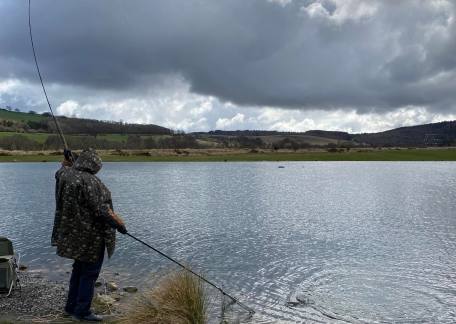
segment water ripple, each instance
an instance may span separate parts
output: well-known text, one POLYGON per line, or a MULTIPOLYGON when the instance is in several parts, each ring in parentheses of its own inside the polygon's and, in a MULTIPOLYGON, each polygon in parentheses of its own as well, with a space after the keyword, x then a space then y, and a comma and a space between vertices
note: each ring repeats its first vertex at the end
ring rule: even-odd
MULTIPOLYGON (((417 163, 308 162, 302 163, 289 162, 284 169, 277 169, 277 163, 106 163, 100 176, 112 190, 116 210, 125 218, 131 233, 147 241, 157 248, 194 268, 255 309, 258 313, 247 321, 238 306, 226 314, 233 322, 270 323, 348 323, 456 323, 456 216, 456 164, 447 162, 417 163)), ((53 218, 53 174, 58 164, 6 164, 0 164, 0 234, 13 238, 16 248, 30 267, 44 269, 52 277, 68 270, 70 261, 58 258, 49 244, 53 218)), ((123 279, 139 285, 148 285, 155 274, 169 270, 169 262, 128 238, 120 236, 114 258, 106 262, 105 271, 120 272, 123 279)))

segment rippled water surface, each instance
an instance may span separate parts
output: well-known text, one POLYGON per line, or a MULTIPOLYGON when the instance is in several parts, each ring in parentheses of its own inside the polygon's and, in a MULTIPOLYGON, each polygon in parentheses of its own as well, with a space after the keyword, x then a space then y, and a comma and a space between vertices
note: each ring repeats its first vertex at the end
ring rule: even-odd
MULTIPOLYGON (((111 189, 116 210, 125 218, 130 232, 180 260, 187 262, 234 294, 257 311, 251 322, 312 322, 447 323, 456 323, 456 163, 446 162, 300 162, 261 163, 106 163, 99 176, 111 189), (291 305, 286 302, 298 300, 302 302, 291 305)), ((0 167, 0 235, 11 237, 29 267, 47 269, 51 275, 69 269, 69 263, 57 257, 49 245, 54 209, 54 173, 59 165, 51 163, 9 164, 4 162, 0 167)), ((153 273, 169 265, 167 261, 144 248, 128 237, 119 237, 117 252, 105 267, 120 273, 129 280, 139 285, 153 273)))

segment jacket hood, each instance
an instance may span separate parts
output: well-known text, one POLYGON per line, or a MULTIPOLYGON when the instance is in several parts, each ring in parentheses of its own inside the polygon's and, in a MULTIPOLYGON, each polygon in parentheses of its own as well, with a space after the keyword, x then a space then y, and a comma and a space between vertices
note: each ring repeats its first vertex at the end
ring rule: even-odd
POLYGON ((91 149, 87 149, 82 151, 75 163, 74 166, 75 169, 88 172, 92 174, 96 174, 102 167, 102 161, 100 157, 98 155, 95 150, 91 149))

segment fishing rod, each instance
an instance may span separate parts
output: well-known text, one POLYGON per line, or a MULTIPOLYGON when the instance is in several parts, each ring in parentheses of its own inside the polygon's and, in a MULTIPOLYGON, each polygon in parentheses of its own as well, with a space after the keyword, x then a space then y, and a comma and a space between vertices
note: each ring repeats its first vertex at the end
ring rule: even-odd
POLYGON ((33 40, 31 20, 31 0, 28 0, 28 17, 29 33, 31 45, 33 53, 34 60, 36 68, 42 88, 44 94, 50 111, 60 138, 63 144, 64 148, 64 153, 65 157, 68 157, 71 162, 75 162, 72 154, 68 147, 66 140, 59 124, 55 116, 46 91, 41 73, 38 64, 37 57, 33 40))
POLYGON ((127 232, 126 235, 130 236, 130 237, 146 246, 174 263, 178 265, 185 270, 191 273, 208 284, 220 291, 223 295, 228 297, 235 303, 245 310, 248 311, 250 316, 254 314, 255 312, 253 309, 247 306, 241 302, 236 298, 225 292, 223 289, 212 282, 205 278, 201 275, 193 271, 192 270, 181 263, 162 252, 143 241, 139 239, 127 232))

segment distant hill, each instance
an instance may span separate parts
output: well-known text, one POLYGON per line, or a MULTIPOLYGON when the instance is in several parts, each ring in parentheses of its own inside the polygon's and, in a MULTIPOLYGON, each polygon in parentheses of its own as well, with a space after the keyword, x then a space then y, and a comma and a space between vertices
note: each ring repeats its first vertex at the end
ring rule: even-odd
POLYGON ((38 114, 34 112, 28 113, 21 112, 9 110, 2 108, 0 108, 0 120, 6 120, 23 122, 32 121, 39 121, 47 119, 47 116, 44 114, 38 114))
MULTIPOLYGON (((61 116, 57 116, 58 121, 65 135, 68 145, 74 149, 80 149, 86 147, 91 147, 99 149, 117 149, 170 148, 181 148, 198 146, 193 136, 174 134, 173 130, 161 126, 150 124, 146 125, 78 118, 72 118, 61 116)), ((38 114, 32 111, 27 113, 0 108, 0 149, 13 150, 59 150, 62 146, 61 141, 57 134, 56 127, 52 116, 48 113, 38 114)))
POLYGON ((398 128, 382 132, 374 133, 351 134, 346 132, 318 130, 312 130, 304 132, 289 132, 250 130, 226 131, 217 130, 204 133, 202 132, 194 133, 199 136, 205 136, 211 138, 221 138, 225 137, 230 138, 241 136, 251 138, 257 137, 267 139, 273 143, 274 139, 279 140, 286 138, 299 142, 306 142, 311 145, 324 145, 323 142, 327 145, 335 144, 340 145, 386 147, 413 147, 436 146, 443 146, 456 145, 456 121, 447 121, 443 122, 398 128))
MULTIPOLYGON (((167 128, 161 126, 150 124, 133 124, 110 121, 103 121, 91 119, 73 118, 62 116, 56 116, 64 134, 86 134, 90 135, 107 134, 131 134, 154 135, 170 135, 174 132, 167 128)), ((0 108, 0 131, 27 132, 47 132, 52 133, 56 131, 55 123, 49 113, 38 114, 34 112, 25 113, 23 112, 10 111, 0 108)))
POLYGON ((205 134, 209 136, 225 136, 234 137, 238 136, 257 137, 269 137, 273 136, 279 138, 288 137, 296 139, 306 138, 310 141, 315 138, 328 140, 328 144, 336 142, 343 144, 351 143, 353 145, 382 146, 395 146, 404 147, 411 146, 415 147, 432 146, 440 145, 441 146, 456 145, 456 121, 447 121, 443 122, 398 128, 378 133, 372 133, 352 134, 345 132, 318 130, 312 130, 305 132, 287 132, 251 130, 227 131, 216 130, 205 133, 194 133, 200 135, 205 134))
MULTIPOLYGON (((304 132, 288 132, 257 130, 245 130, 229 131, 217 130, 206 132, 196 132, 188 134, 176 134, 170 129, 160 126, 151 124, 147 125, 58 116, 59 123, 68 140, 69 144, 72 148, 91 147, 106 149, 191 148, 230 148, 271 149, 290 149, 295 150, 313 147, 326 147, 330 149, 337 147, 415 147, 456 145, 456 121, 450 121, 399 128, 377 133, 350 134, 346 132, 318 130, 312 130, 304 132)), ((60 141, 56 134, 55 125, 49 113, 38 114, 34 112, 27 113, 0 108, 0 148, 9 149, 39 150, 44 149, 57 149, 61 146, 60 141)))
POLYGON ((304 134, 311 136, 315 136, 333 139, 343 141, 350 141, 354 138, 350 134, 346 132, 334 131, 313 130, 312 130, 305 132, 304 134))
POLYGON ((302 135, 321 137, 334 139, 339 140, 351 140, 351 134, 344 132, 332 131, 314 130, 303 132, 290 132, 276 131, 254 130, 239 130, 233 131, 217 130, 206 132, 196 132, 193 134, 206 134, 216 136, 304 136, 302 135))
MULTIPOLYGON (((104 134, 116 134, 159 135, 169 135, 174 134, 172 130, 164 127, 152 124, 135 124, 118 122, 108 121, 102 121, 90 119, 59 117, 58 120, 63 132, 67 134, 87 134, 91 135, 104 134)), ((47 124, 49 128, 55 131, 55 124, 52 120, 48 120, 47 124)))
POLYGON ((284 132, 276 131, 254 130, 238 130, 234 131, 218 130, 213 130, 215 131, 203 132, 196 132, 193 134, 205 134, 219 136, 276 136, 291 135, 304 134, 301 132, 284 132))
POLYGON ((456 144, 456 121, 447 121, 442 122, 406 127, 402 127, 395 129, 377 133, 372 133, 356 134, 352 135, 353 140, 359 143, 365 143, 374 146, 411 146, 415 147, 432 146, 447 146, 456 144))

